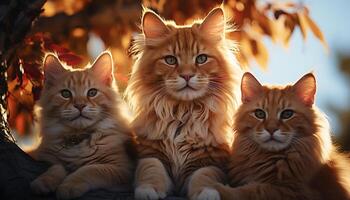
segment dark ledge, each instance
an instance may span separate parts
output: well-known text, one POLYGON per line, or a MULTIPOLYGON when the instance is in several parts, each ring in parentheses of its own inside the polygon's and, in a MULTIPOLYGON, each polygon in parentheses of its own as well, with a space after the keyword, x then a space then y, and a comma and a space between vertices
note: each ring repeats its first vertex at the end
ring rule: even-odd
MULTIPOLYGON (((55 200, 54 194, 46 196, 37 196, 31 193, 29 186, 30 182, 33 180, 47 169, 49 165, 47 163, 35 161, 28 155, 24 152, 14 143, 10 141, 0 141, 0 199, 13 200, 31 199, 36 200, 55 200)), ((125 191, 125 188, 122 192, 120 189, 106 190, 101 189, 101 190, 90 191, 82 197, 77 199, 82 200, 130 200, 134 199, 132 191, 125 191)), ((168 197, 167 200, 180 200, 186 198, 174 197, 168 197)))

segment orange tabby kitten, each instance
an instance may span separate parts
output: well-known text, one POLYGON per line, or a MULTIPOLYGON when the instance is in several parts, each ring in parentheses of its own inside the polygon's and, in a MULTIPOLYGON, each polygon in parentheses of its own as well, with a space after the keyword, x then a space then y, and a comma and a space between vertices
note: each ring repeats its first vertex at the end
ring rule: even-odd
POLYGON ((94 64, 83 69, 73 69, 60 63, 56 55, 48 54, 44 60, 44 68, 45 80, 41 98, 39 103, 41 107, 41 132, 42 142, 37 150, 32 153, 34 158, 54 164, 44 173, 31 183, 31 187, 35 193, 43 194, 56 191, 58 199, 69 199, 81 196, 86 192, 93 189, 125 184, 131 181, 133 170, 132 162, 126 151, 126 145, 132 141, 132 136, 126 121, 121 115, 121 101, 118 96, 113 77, 113 62, 110 52, 105 52, 97 58, 94 64))
POLYGON ((236 91, 241 72, 235 61, 234 55, 232 51, 233 42, 225 38, 226 27, 224 13, 221 8, 216 8, 210 12, 203 21, 197 21, 190 25, 178 26, 172 21, 164 21, 156 13, 146 9, 142 18, 142 27, 143 33, 136 38, 132 50, 136 55, 136 59, 129 84, 126 92, 134 113, 133 125, 138 137, 138 152, 140 157, 135 176, 135 199, 156 199, 163 198, 170 194, 185 196, 189 190, 188 196, 193 199, 215 199, 220 198, 218 192, 205 186, 210 183, 223 180, 223 174, 220 170, 230 150, 230 142, 233 111, 236 107, 236 91))
POLYGON ((297 83, 283 87, 271 86, 262 86, 249 72, 243 75, 241 87, 243 103, 236 112, 234 127, 235 135, 233 146, 233 150, 229 164, 229 174, 230 184, 233 188, 220 184, 216 186, 221 195, 221 199, 234 200, 251 200, 260 199, 272 200, 289 199, 293 200, 306 199, 334 199, 341 200, 350 199, 350 162, 348 158, 337 152, 331 141, 329 126, 325 117, 314 105, 314 97, 316 90, 316 81, 314 75, 310 73, 301 78, 297 83))

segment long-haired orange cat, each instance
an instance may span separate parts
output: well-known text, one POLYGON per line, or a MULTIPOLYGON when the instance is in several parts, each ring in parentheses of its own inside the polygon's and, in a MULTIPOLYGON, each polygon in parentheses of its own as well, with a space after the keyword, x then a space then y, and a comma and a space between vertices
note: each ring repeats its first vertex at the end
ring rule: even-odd
POLYGON ((40 99, 41 115, 40 121, 42 142, 36 151, 31 153, 34 158, 53 164, 50 168, 31 183, 31 187, 34 192, 41 194, 56 192, 58 199, 70 199, 78 197, 90 190, 122 185, 131 183, 133 174, 133 163, 131 158, 127 153, 127 146, 132 142, 133 138, 126 119, 121 115, 122 105, 113 76, 113 61, 110 52, 103 52, 92 65, 82 69, 74 69, 61 63, 54 54, 48 54, 44 60, 44 72, 45 78, 43 91, 40 99))
POLYGON ((350 199, 350 161, 346 156, 337 152, 331 141, 329 125, 324 115, 314 106, 314 97, 316 90, 316 80, 312 73, 307 74, 294 84, 283 87, 271 86, 262 86, 251 73, 247 73, 243 75, 241 86, 243 103, 237 111, 235 118, 234 128, 235 134, 232 153, 229 164, 229 178, 231 187, 220 184, 216 186, 221 195, 221 199, 232 200, 280 200, 284 199, 297 200, 306 199, 343 200, 350 199))
POLYGON ((210 12, 203 21, 197 21, 190 25, 178 26, 172 21, 165 21, 152 11, 147 10, 143 13, 142 22, 143 33, 136 38, 132 50, 137 55, 128 87, 126 92, 135 117, 132 123, 137 134, 139 143, 138 151, 140 158, 135 177, 135 199, 156 199, 163 198, 170 194, 185 196, 188 190, 188 196, 193 199, 216 199, 220 196, 214 189, 204 186, 211 182, 221 181, 223 174, 219 168, 223 166, 230 149, 230 141, 233 112, 236 107, 236 91, 241 76, 241 72, 235 61, 234 55, 232 51, 233 42, 225 38, 226 24, 223 10, 219 7, 210 12))

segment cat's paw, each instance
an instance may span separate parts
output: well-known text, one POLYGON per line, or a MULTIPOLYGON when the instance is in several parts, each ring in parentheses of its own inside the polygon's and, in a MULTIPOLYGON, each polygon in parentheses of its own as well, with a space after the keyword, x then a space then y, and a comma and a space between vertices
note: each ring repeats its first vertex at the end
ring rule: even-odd
POLYGON ((47 176, 41 176, 39 177, 30 183, 31 190, 36 194, 47 194, 55 191, 58 186, 61 183, 53 177, 47 176))
POLYGON ((87 184, 83 183, 63 183, 57 188, 56 195, 57 199, 63 200, 72 199, 76 198, 81 196, 89 190, 89 188, 87 184))
POLYGON ((205 187, 199 194, 195 199, 196 200, 220 200, 220 195, 218 191, 216 189, 205 187))
POLYGON ((161 199, 166 197, 166 194, 162 192, 157 192, 153 187, 149 186, 138 186, 135 190, 135 199, 138 200, 156 200, 161 199))

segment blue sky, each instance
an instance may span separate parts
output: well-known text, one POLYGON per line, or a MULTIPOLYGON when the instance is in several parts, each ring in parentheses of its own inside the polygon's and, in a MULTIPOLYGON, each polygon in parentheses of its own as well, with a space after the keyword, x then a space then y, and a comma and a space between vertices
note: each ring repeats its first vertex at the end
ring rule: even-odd
POLYGON ((285 84, 294 82, 307 72, 314 71, 317 77, 318 87, 317 91, 316 104, 328 115, 333 131, 336 133, 339 128, 336 115, 329 109, 329 105, 335 106, 339 109, 350 106, 349 99, 350 91, 347 85, 347 81, 338 69, 336 59, 336 51, 346 51, 350 53, 350 0, 336 0, 332 1, 322 0, 305 0, 303 1, 310 9, 310 15, 319 26, 324 34, 329 47, 328 53, 310 31, 307 38, 304 42, 298 28, 296 29, 292 37, 288 50, 278 44, 272 43, 269 39, 265 39, 264 43, 269 51, 269 67, 267 71, 263 71, 255 65, 252 66, 252 71, 262 83, 285 84))

